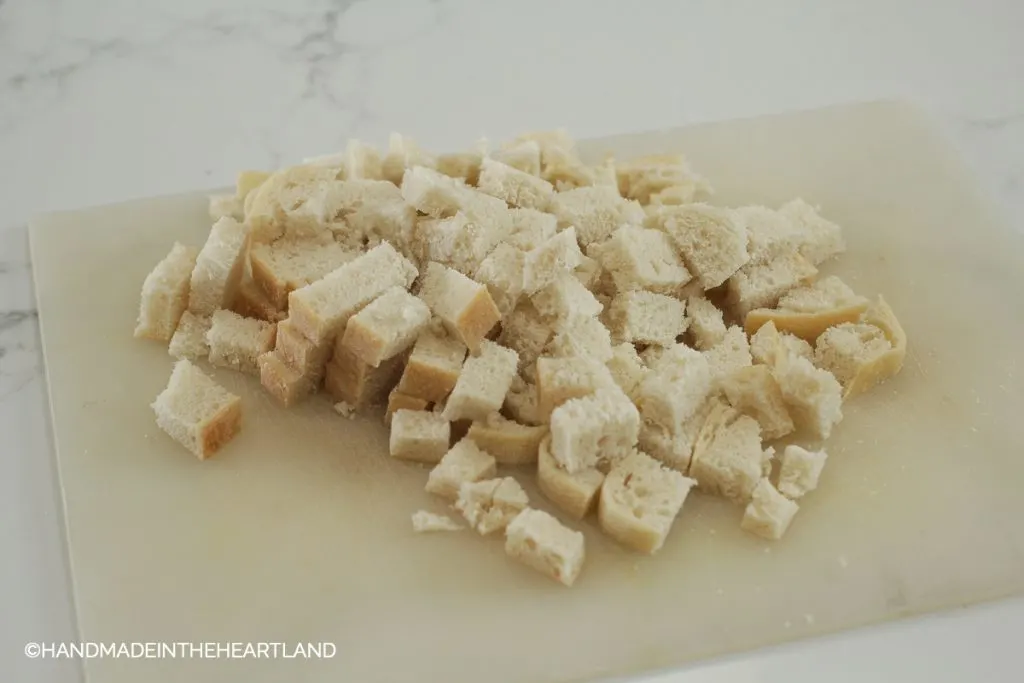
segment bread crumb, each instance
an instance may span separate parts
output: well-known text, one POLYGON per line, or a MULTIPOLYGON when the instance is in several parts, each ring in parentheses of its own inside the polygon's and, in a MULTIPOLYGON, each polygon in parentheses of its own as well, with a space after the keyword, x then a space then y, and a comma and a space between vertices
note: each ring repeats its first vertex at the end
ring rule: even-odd
POLYGON ((348 419, 354 419, 355 415, 355 408, 350 404, 342 400, 341 402, 335 403, 333 407, 337 413, 348 419))
POLYGON ((414 531, 418 533, 446 531, 458 531, 464 528, 461 524, 447 516, 438 514, 423 510, 419 510, 412 515, 412 522, 414 531))

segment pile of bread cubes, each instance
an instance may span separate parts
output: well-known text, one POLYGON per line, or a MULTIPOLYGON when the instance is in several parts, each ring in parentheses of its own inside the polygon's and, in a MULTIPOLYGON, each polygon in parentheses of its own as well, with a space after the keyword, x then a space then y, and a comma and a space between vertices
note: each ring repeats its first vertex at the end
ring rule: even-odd
POLYGON ((713 189, 676 154, 585 164, 565 131, 528 133, 502 145, 479 144, 470 152, 434 156, 395 133, 385 153, 353 140, 344 152, 269 173, 241 172, 235 194, 211 197, 212 230, 201 250, 177 243, 145 280, 136 336, 166 342, 177 360, 167 386, 152 404, 159 427, 202 459, 228 442, 241 428, 242 403, 195 364, 200 361, 258 376, 263 388, 286 408, 324 390, 347 416, 385 406, 392 457, 431 466, 425 490, 452 503, 454 518, 419 510, 411 520, 417 532, 471 528, 483 535, 503 533, 508 555, 570 586, 584 564, 584 535, 534 506, 515 476, 498 477, 497 466, 515 466, 519 477, 536 477, 539 489, 566 519, 578 522, 595 511, 599 529, 626 547, 651 555, 661 549, 692 487, 744 507, 741 528, 768 539, 781 538, 799 508, 796 500, 816 487, 827 456, 821 445, 841 420, 843 403, 901 370, 907 337, 883 297, 864 298, 835 276, 818 277, 818 266, 845 251, 840 228, 799 197, 780 206, 721 207, 708 203, 713 189))

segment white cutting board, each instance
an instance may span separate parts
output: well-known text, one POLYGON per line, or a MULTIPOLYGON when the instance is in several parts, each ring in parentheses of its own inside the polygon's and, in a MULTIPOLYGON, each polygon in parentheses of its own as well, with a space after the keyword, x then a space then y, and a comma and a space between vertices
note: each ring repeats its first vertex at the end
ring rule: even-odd
POLYGON ((586 522, 588 562, 575 588, 568 590, 504 558, 501 540, 464 533, 416 536, 409 515, 418 508, 444 509, 422 492, 426 471, 388 458, 385 429, 376 421, 349 421, 333 413, 325 398, 288 412, 278 409, 251 378, 220 371, 216 377, 244 397, 243 433, 211 461, 199 462, 157 430, 148 404, 164 386, 173 362, 161 345, 132 339, 138 292, 145 275, 177 239, 199 246, 209 226, 203 195, 161 198, 43 217, 32 224, 31 243, 80 634, 91 641, 334 642, 338 652, 332 660, 87 660, 88 683, 272 681, 563 683, 679 665, 695 659, 1012 594, 1024 588, 1024 395, 1016 359, 1024 334, 1022 243, 992 215, 962 166, 925 120, 905 104, 877 103, 584 142, 587 155, 685 152, 718 189, 716 202, 781 202, 801 195, 845 227, 850 252, 833 268, 866 296, 883 292, 910 334, 910 352, 902 375, 846 407, 819 490, 806 499, 786 538, 773 544, 739 531, 740 508, 693 494, 659 556, 642 558, 612 544, 586 522))

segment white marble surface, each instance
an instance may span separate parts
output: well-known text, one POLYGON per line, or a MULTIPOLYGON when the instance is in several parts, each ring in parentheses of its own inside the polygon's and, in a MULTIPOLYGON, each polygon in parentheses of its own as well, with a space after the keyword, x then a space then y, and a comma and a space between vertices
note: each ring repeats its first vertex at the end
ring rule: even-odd
MULTIPOLYGON (((140 0, 0 0, 0 207, 0 404, 0 679, 14 681, 76 681, 74 662, 30 661, 21 654, 25 641, 73 639, 57 493, 50 459, 42 374, 24 224, 34 213, 232 183, 238 168, 271 166, 339 148, 348 136, 383 143, 389 130, 401 130, 433 149, 463 147, 483 133, 495 139, 531 128, 565 126, 580 137, 884 97, 916 99, 937 114, 990 193, 1019 229, 1024 224, 1024 70, 1024 4, 1010 0, 814 2, 702 1, 402 1, 140 0)), ((656 679, 660 681, 830 681, 903 681, 1020 680, 1024 672, 1012 634, 1024 628, 1024 604, 1009 603, 756 654, 656 679)))

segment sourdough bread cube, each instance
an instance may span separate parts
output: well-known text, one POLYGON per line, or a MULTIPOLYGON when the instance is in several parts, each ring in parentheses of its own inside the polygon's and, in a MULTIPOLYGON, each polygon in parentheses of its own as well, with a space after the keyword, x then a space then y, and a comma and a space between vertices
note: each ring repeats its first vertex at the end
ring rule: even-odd
POLYGON ((801 357, 809 360, 813 359, 814 349, 807 342, 788 333, 779 333, 773 321, 769 321, 758 329, 756 333, 751 336, 749 344, 752 358, 755 363, 762 364, 773 367, 778 359, 780 354, 790 356, 801 357))
POLYGON ((445 515, 441 515, 423 510, 419 510, 412 515, 412 523, 414 532, 419 533, 450 531, 459 531, 465 528, 460 523, 445 515))
POLYGON ((495 412, 482 421, 473 422, 466 435, 494 457, 499 465, 517 465, 530 464, 537 461, 540 442, 548 433, 548 427, 522 424, 504 417, 495 412))
POLYGON ((244 318, 229 310, 218 310, 212 315, 211 324, 206 336, 209 352, 209 360, 212 365, 229 368, 244 373, 259 376, 260 372, 258 361, 259 356, 273 350, 276 337, 276 325, 265 321, 251 318, 244 318))
POLYGON ((483 157, 480 152, 463 152, 437 155, 436 168, 438 172, 472 186, 477 186, 479 177, 481 164, 483 157))
POLYGON ((553 282, 559 273, 572 271, 581 264, 583 255, 577 242, 577 233, 575 227, 569 226, 526 253, 524 261, 524 280, 523 285, 524 293, 531 295, 553 282))
POLYGON ((778 480, 778 491, 788 498, 795 500, 816 489, 818 485, 821 473, 827 460, 827 454, 824 450, 818 451, 810 451, 797 445, 787 445, 783 452, 778 480))
POLYGON ((209 346, 206 339, 206 335, 211 326, 211 319, 197 316, 186 310, 182 315, 168 347, 168 351, 171 356, 181 359, 197 360, 206 357, 209 352, 209 346))
POLYGON ((445 418, 451 421, 462 420, 483 420, 491 413, 500 411, 517 370, 518 358, 514 351, 487 340, 482 340, 479 355, 467 357, 455 386, 448 398, 444 411, 445 418))
POLYGON ((504 409, 508 415, 520 423, 531 426, 541 425, 546 421, 541 417, 538 402, 538 393, 535 383, 529 382, 517 376, 513 381, 504 403, 504 409))
POLYGON ((609 273, 617 291, 646 290, 663 294, 674 294, 692 278, 679 256, 670 238, 662 231, 630 225, 624 225, 616 230, 610 239, 592 249, 602 268, 609 273))
POLYGON ((557 231, 557 219, 554 215, 532 209, 516 208, 509 211, 511 223, 510 234, 505 242, 523 251, 529 251, 537 248, 553 237, 557 231))
POLYGON ((688 323, 685 313, 686 302, 665 295, 639 290, 619 292, 613 299, 608 312, 608 322, 617 340, 624 342, 671 346, 686 330, 688 323))
POLYGON ((760 479, 770 472, 772 451, 762 451, 759 423, 751 417, 739 413, 720 401, 710 412, 697 438, 690 465, 689 476, 696 480, 700 489, 711 494, 721 496, 740 504, 747 503, 760 479))
POLYGON ((332 341, 344 328, 349 318, 382 293, 395 286, 409 288, 417 276, 417 268, 388 243, 382 243, 353 260, 341 266, 320 280, 292 292, 289 296, 289 307, 290 317, 297 329, 316 344, 332 341))
POLYGON ((636 406, 619 389, 603 389, 588 396, 569 400, 557 407, 551 414, 551 451, 558 464, 571 474, 605 464, 613 464, 627 455, 637 443, 640 419, 636 406))
POLYGON ((751 205, 733 209, 733 218, 746 227, 748 238, 747 250, 750 256, 749 264, 764 264, 789 253, 797 251, 801 243, 802 236, 800 228, 780 212, 760 205, 751 205))
POLYGON ((621 343, 612 348, 613 356, 605 363, 613 380, 631 400, 637 401, 639 387, 649 372, 649 368, 642 361, 633 344, 629 343, 621 343))
POLYGON ((829 328, 840 324, 857 322, 868 308, 869 300, 858 295, 836 276, 828 276, 809 285, 796 287, 780 298, 776 309, 755 309, 747 314, 744 325, 748 333, 754 333, 767 322, 772 321, 780 331, 787 332, 812 343, 829 328))
POLYGON ((668 348, 655 363, 651 364, 650 371, 638 389, 638 403, 645 419, 673 431, 697 411, 704 402, 711 388, 711 373, 706 358, 696 351, 682 344, 677 344, 668 348))
POLYGON ((431 262, 426 267, 420 286, 418 294, 451 333, 474 353, 478 351, 487 334, 502 317, 485 285, 475 281, 453 269, 431 262))
POLYGON ((612 356, 612 345, 610 332, 598 318, 585 316, 574 316, 563 322, 561 328, 549 341, 544 351, 548 355, 554 357, 586 356, 605 364, 612 356))
POLYGON ((400 355, 384 361, 376 368, 362 361, 340 342, 335 347, 332 359, 326 366, 325 379, 325 389, 338 402, 344 402, 358 410, 386 401, 387 395, 397 382, 406 356, 400 355))
POLYGON ((498 340, 503 345, 516 351, 518 355, 521 368, 530 363, 534 362, 547 346, 555 334, 550 320, 542 316, 530 299, 521 299, 509 314, 503 320, 498 340))
POLYGON ((385 180, 351 179, 331 184, 324 198, 325 213, 332 238, 347 250, 362 251, 367 245, 374 246, 386 240, 401 249, 408 249, 415 225, 417 215, 415 210, 405 202, 399 189, 385 180))
POLYGON ((242 425, 241 398, 224 389, 187 359, 182 359, 175 363, 166 388, 159 394, 151 405, 156 417, 157 425, 172 438, 202 459, 210 457, 237 434, 242 425))
POLYGON ((641 553, 654 554, 662 547, 690 489, 697 483, 674 470, 665 467, 655 459, 642 452, 633 452, 613 467, 602 484, 598 507, 598 518, 601 529, 618 542, 641 553))
POLYGON ((671 238, 679 251, 686 266, 706 291, 722 284, 748 262, 749 256, 747 252, 747 235, 744 225, 734 220, 729 210, 700 203, 666 207, 647 220, 649 227, 656 227, 665 231, 671 238))
POLYGON ((422 213, 438 218, 452 216, 460 209, 467 192, 473 191, 464 182, 450 177, 430 168, 421 166, 405 169, 400 182, 402 196, 406 202, 422 213))
POLYGON ((427 260, 434 261, 465 274, 473 274, 484 259, 500 242, 504 234, 500 228, 492 222, 472 219, 465 213, 460 211, 451 217, 421 222, 417 229, 417 239, 421 241, 421 246, 417 251, 427 260))
POLYGON ((523 252, 510 244, 503 243, 498 245, 483 259, 472 276, 476 281, 485 284, 503 319, 511 313, 518 301, 523 289, 523 279, 525 256, 523 252))
POLYGON ((426 463, 439 463, 449 449, 450 439, 450 423, 438 414, 431 411, 406 409, 402 408, 394 412, 391 419, 389 445, 389 451, 392 457, 407 460, 426 463))
POLYGON ((527 507, 506 528, 505 550, 508 556, 533 569, 570 587, 574 584, 580 574, 585 558, 585 541, 582 533, 565 527, 554 517, 543 511, 527 507))
POLYGON ((394 413, 399 410, 427 411, 430 405, 429 402, 421 398, 402 393, 396 388, 389 392, 384 421, 386 425, 390 425, 394 413))
POLYGON ((519 483, 511 477, 461 483, 455 506, 472 528, 482 535, 489 535, 499 531, 503 531, 518 514, 529 505, 529 498, 519 483))
POLYGON ((392 287, 350 318, 340 342, 349 348, 355 356, 372 367, 378 367, 383 361, 394 357, 410 348, 431 319, 430 309, 422 300, 414 296, 401 287, 392 287))
POLYGON ((799 508, 795 502, 786 498, 773 487, 767 478, 760 480, 753 492, 751 500, 747 505, 740 525, 742 529, 769 540, 778 540, 785 534, 799 508))
POLYGON ((550 319, 563 320, 576 316, 598 316, 603 310, 603 306, 595 297, 580 281, 573 272, 565 271, 557 274, 554 280, 545 287, 532 295, 531 299, 539 312, 550 319))
POLYGON ((273 323, 282 321, 287 317, 287 313, 272 302, 265 293, 250 277, 245 276, 240 284, 238 293, 233 304, 230 309, 243 317, 260 319, 273 323))
POLYGON ((134 337, 164 341, 171 339, 184 313, 188 307, 190 283, 198 252, 193 248, 175 242, 170 251, 145 278, 142 289, 139 315, 134 333, 134 337))
POLYGON ((467 436, 460 440, 445 453, 436 467, 431 470, 425 489, 429 493, 444 498, 453 502, 457 500, 461 485, 495 477, 496 471, 496 463, 494 457, 481 449, 467 436))
POLYGON ((261 385, 277 402, 286 408, 296 404, 316 391, 318 384, 317 380, 301 372, 286 362, 278 350, 260 355, 258 359, 261 385))
POLYGON ((799 198, 790 201, 780 207, 779 213, 793 223, 800 233, 799 253, 813 265, 818 265, 844 252, 846 247, 840 227, 822 217, 816 208, 799 198))
POLYGON ((753 362, 748 340, 742 326, 733 326, 728 329, 726 336, 720 343, 703 353, 708 362, 713 390, 720 388, 722 383, 734 372, 742 368, 750 366, 753 362))
POLYGON ((587 356, 571 356, 567 357, 541 357, 536 362, 536 380, 539 412, 541 419, 547 421, 550 417, 553 410, 570 399, 588 396, 602 389, 609 389, 617 386, 606 366, 597 360, 587 356))
POLYGON ((846 390, 845 396, 853 395, 850 388, 857 384, 860 391, 865 391, 898 372, 902 364, 902 355, 895 349, 883 330, 875 325, 860 323, 844 323, 827 329, 817 340, 814 357, 815 365, 832 373, 846 390))
POLYGON ((478 188, 484 193, 503 200, 511 206, 539 210, 546 210, 555 194, 554 187, 547 181, 491 158, 486 158, 481 161, 478 188))
POLYGON ((301 239, 282 239, 269 243, 257 243, 253 245, 250 254, 253 280, 277 309, 284 309, 287 305, 290 292, 317 281, 344 264, 355 259, 359 254, 344 248, 333 240, 328 233, 317 237, 301 239))
MULTIPOLYGON (((581 160, 575 151, 562 148, 551 148, 543 152, 541 177, 552 184, 558 193, 563 193, 579 188, 591 186, 596 184, 598 177, 597 169, 590 167, 581 160)), ((614 191, 618 195, 617 187, 611 187, 614 191)))
POLYGON ((792 418, 797 428, 805 429, 815 438, 826 439, 830 436, 833 428, 842 418, 842 387, 831 372, 816 367, 805 358, 789 355, 784 355, 779 357, 773 368, 773 374, 781 390, 792 418))
POLYGON ((591 186, 574 189, 556 194, 551 201, 551 212, 558 218, 559 227, 564 230, 571 226, 575 228, 579 243, 584 246, 605 241, 623 225, 642 225, 645 218, 643 210, 637 202, 624 199, 619 194, 617 188, 605 186, 591 186))
POLYGON ((442 329, 436 329, 431 327, 424 330, 417 339, 398 385, 398 391, 410 396, 418 397, 433 403, 443 402, 455 385, 462 370, 467 351, 463 342, 450 336, 442 329))
POLYGON ((722 342, 725 338, 727 331, 722 311, 704 296, 696 296, 688 299, 686 312, 689 322, 688 333, 695 349, 702 351, 708 350, 722 342))
POLYGON ((330 359, 333 352, 333 344, 323 342, 316 344, 305 337, 295 326, 290 319, 278 323, 275 350, 283 361, 302 375, 310 379, 314 384, 318 384, 323 377, 327 363, 330 359))
POLYGON ((308 202, 317 203, 317 196, 322 194, 326 184, 336 182, 341 168, 322 165, 304 164, 284 168, 274 172, 249 193, 244 202, 245 214, 253 242, 271 242, 284 236, 291 237, 311 236, 324 231, 323 216, 303 209, 308 202))
POLYGON ((516 141, 505 143, 490 155, 493 159, 533 176, 539 176, 541 171, 541 149, 537 141, 532 140, 516 141))
POLYGON ((621 196, 636 200, 643 204, 653 203, 656 199, 675 204, 692 203, 700 194, 710 194, 711 189, 707 182, 692 170, 685 158, 680 155, 649 155, 620 162, 616 168, 617 182, 621 196), (673 201, 666 201, 670 196, 673 201))
POLYGON ((237 295, 245 269, 245 259, 249 245, 249 237, 246 225, 226 216, 218 221, 212 227, 208 238, 195 260, 195 267, 191 274, 188 309, 199 316, 209 316, 219 309, 231 307, 237 295))
POLYGON ((669 428, 645 419, 641 423, 638 439, 639 448, 667 466, 684 474, 688 472, 697 438, 715 403, 709 400, 703 403, 694 413, 680 424, 669 428))
POLYGON ((421 149, 413 139, 393 131, 389 137, 388 151, 382 160, 382 175, 384 179, 398 186, 402 186, 404 173, 409 169, 420 167, 431 169, 436 168, 437 160, 433 155, 421 149))
POLYGON ((784 294, 804 283, 808 282, 817 275, 817 269, 808 261, 797 253, 791 253, 778 258, 769 263, 744 267, 729 278, 727 285, 727 303, 738 318, 743 319, 754 309, 773 307, 784 294))
POLYGON ((788 412, 782 392, 769 368, 764 365, 753 365, 737 369, 720 382, 720 386, 731 405, 737 410, 754 418, 760 425, 763 438, 769 440, 780 438, 793 432, 795 428, 793 421, 788 412))
POLYGON ((546 436, 539 445, 537 477, 538 486, 544 496, 561 510, 575 519, 583 519, 595 506, 605 475, 597 468, 590 468, 571 474, 559 465, 550 451, 550 436, 546 436))

